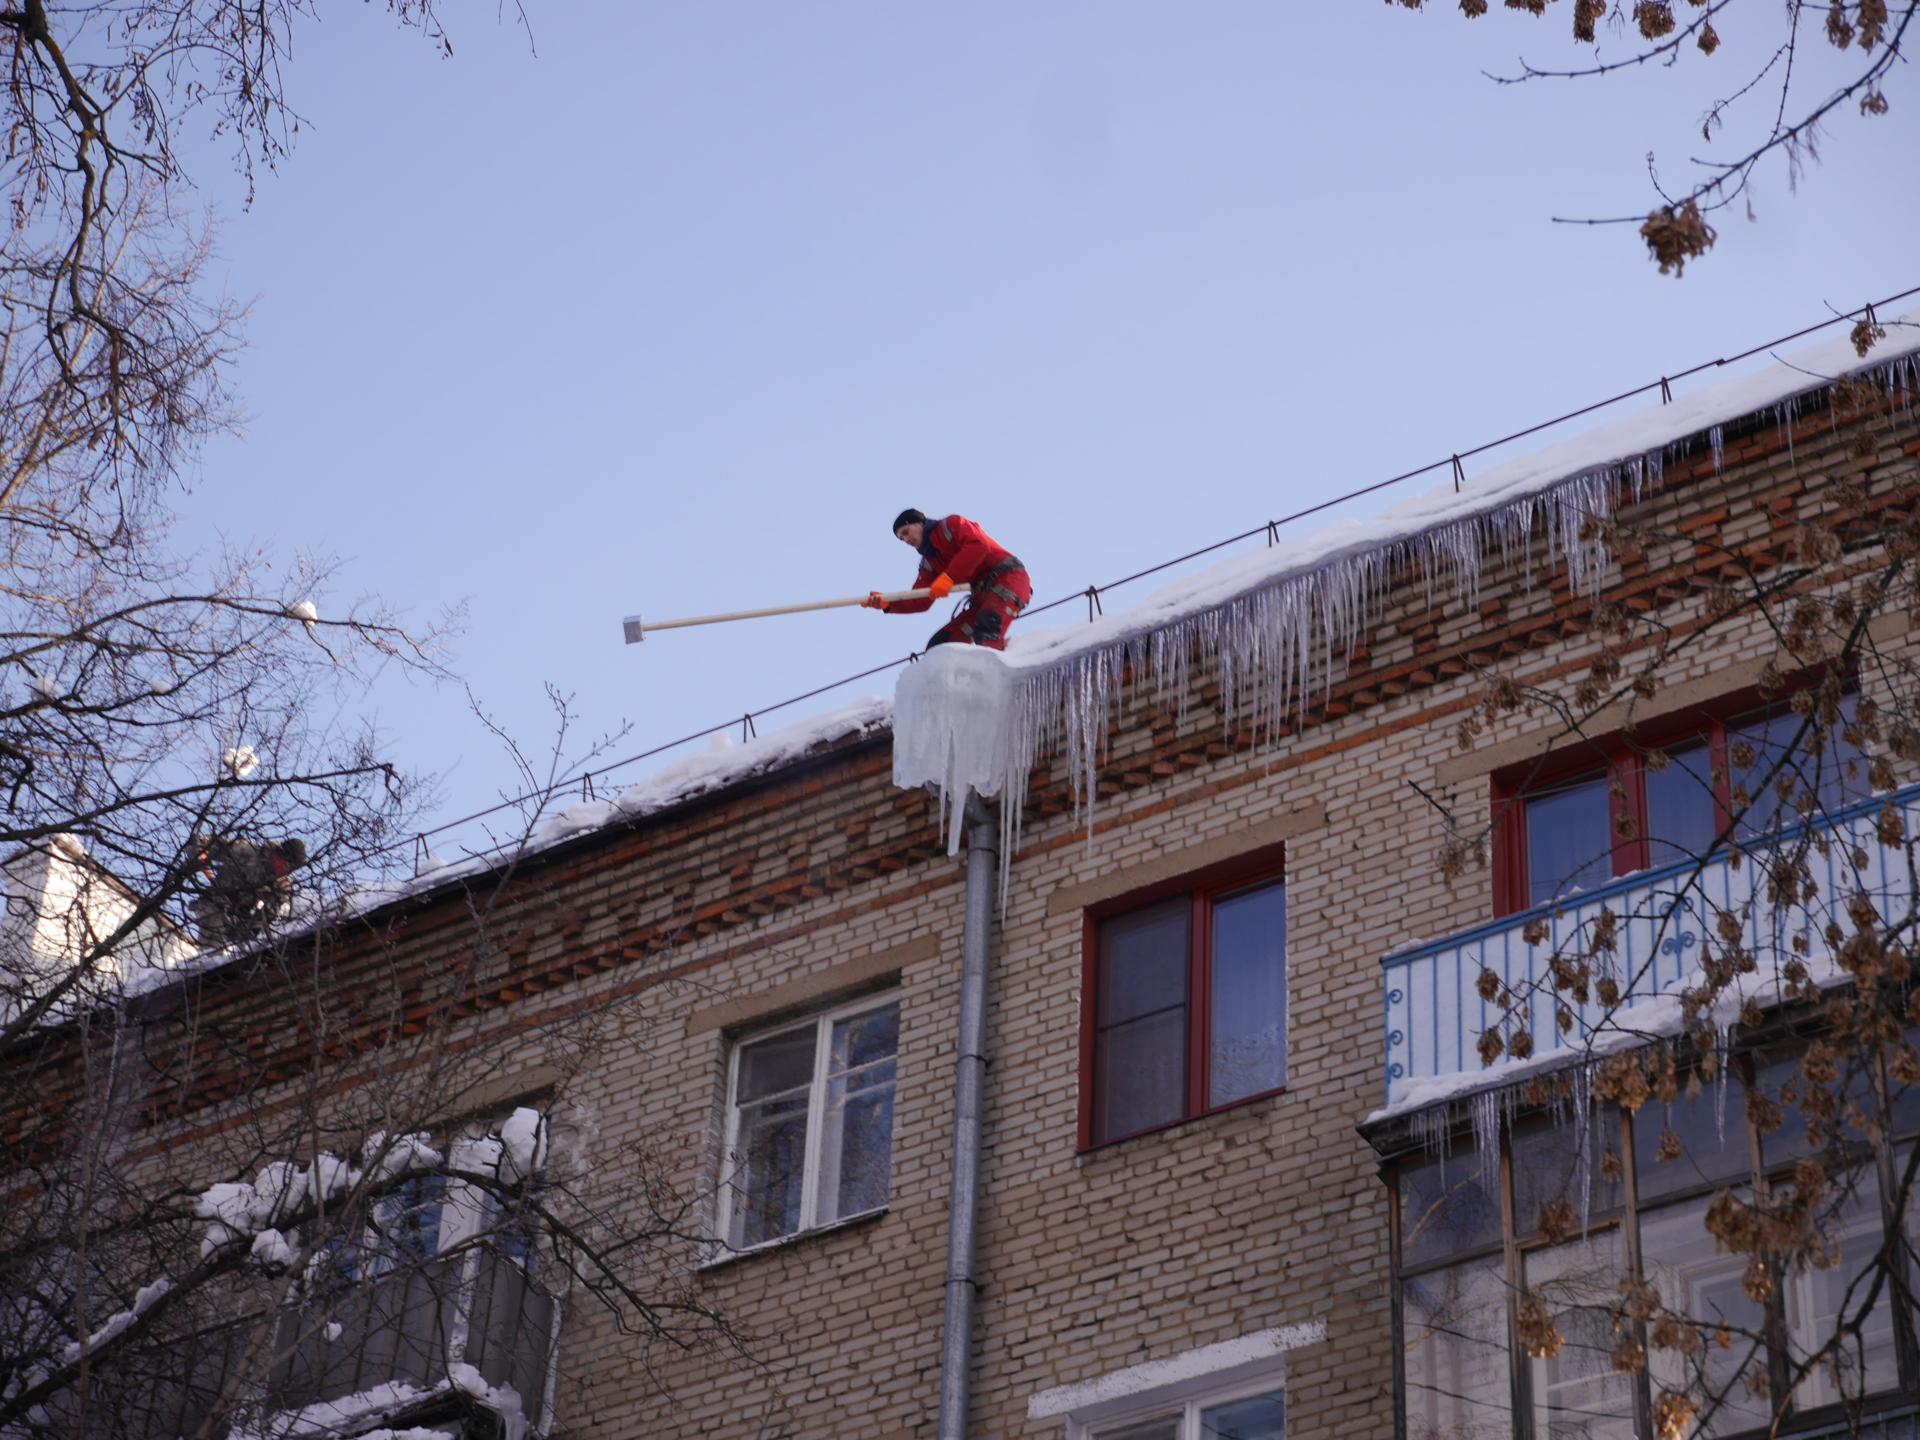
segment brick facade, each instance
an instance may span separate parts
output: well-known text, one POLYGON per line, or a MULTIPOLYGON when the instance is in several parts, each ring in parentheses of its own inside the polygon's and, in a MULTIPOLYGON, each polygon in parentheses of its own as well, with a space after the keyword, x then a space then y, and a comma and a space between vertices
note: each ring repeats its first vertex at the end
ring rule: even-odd
MULTIPOLYGON (((1563 572, 1491 565, 1476 609, 1425 597, 1410 575, 1329 694, 1272 746, 1253 749, 1202 672, 1184 717, 1142 703, 1113 726, 1092 838, 1076 828, 1056 764, 1036 772, 992 966, 972 1427, 979 1436, 1061 1436, 1061 1419, 1027 1419, 1034 1395, 1270 1328, 1320 1323, 1325 1334, 1286 1357, 1288 1434, 1309 1440, 1392 1434, 1385 1195, 1358 1123, 1383 1101, 1380 957, 1398 943, 1464 928, 1492 915, 1487 870, 1445 883, 1436 860, 1446 830, 1416 781, 1473 825, 1487 816, 1486 756, 1523 754, 1545 722, 1511 715, 1463 756, 1454 728, 1482 697, 1489 669, 1547 684, 1579 673, 1591 655, 1589 599, 1569 592, 1563 572), (1277 1096, 1082 1154, 1077 1147, 1084 898, 1205 862, 1284 835, 1289 908, 1288 1087, 1277 1096)), ((497 899, 483 948, 460 895, 397 907, 329 943, 325 964, 296 992, 215 975, 142 1012, 148 1147, 211 1144, 325 1054, 348 1089, 378 1077, 380 1056, 419 1043, 485 1054, 504 1091, 540 1083, 540 1023, 625 1000, 641 1023, 567 1086, 557 1120, 583 1151, 649 1136, 691 1185, 710 1184, 719 1161, 728 1045, 743 1028, 898 980, 901 1020, 890 1206, 883 1214, 707 1268, 694 1283, 750 1336, 751 1366, 727 1350, 645 1358, 590 1305, 575 1306, 564 1323, 555 1424, 569 1436, 932 1436, 938 1375, 964 866, 943 853, 926 796, 893 789, 885 735, 840 743, 794 766, 651 818, 576 839, 528 863, 497 899)), ((1873 456, 1852 453, 1857 420, 1821 411, 1731 436, 1719 463, 1702 446, 1668 465, 1664 484, 1625 517, 1672 539, 1624 559, 1606 584, 1606 601, 1704 630, 1703 588, 1736 563, 1776 564, 1795 525, 1830 504, 1833 478, 1868 477, 1878 507, 1910 504, 1920 488, 1920 423, 1875 421, 1873 456)), ((1698 689, 1775 656, 1777 640, 1755 622, 1707 629, 1668 684, 1698 689)), ((84 1057, 70 1037, 48 1040, 0 1126, 19 1137, 84 1057)))

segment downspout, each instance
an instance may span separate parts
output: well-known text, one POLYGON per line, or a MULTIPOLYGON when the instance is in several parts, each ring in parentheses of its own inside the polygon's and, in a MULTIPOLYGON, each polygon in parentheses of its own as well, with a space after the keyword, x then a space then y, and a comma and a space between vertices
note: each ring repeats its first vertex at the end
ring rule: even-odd
POLYGON ((960 1012, 955 1083, 954 1131, 949 1192, 949 1238, 941 1369, 938 1440, 967 1440, 973 1310, 976 1292, 975 1245, 982 1128, 982 1098, 986 1065, 986 1007, 994 889, 997 876, 1000 841, 998 817, 993 809, 969 792, 965 813, 968 841, 960 1012))

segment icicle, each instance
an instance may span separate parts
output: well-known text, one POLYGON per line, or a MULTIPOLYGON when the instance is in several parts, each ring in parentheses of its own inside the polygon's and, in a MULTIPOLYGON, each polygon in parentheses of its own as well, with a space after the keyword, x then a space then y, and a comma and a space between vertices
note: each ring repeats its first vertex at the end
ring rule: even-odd
POLYGON ((1714 1043, 1715 1071, 1715 1110, 1717 1138, 1724 1145, 1726 1137, 1725 1127, 1730 1026, 1723 1022, 1716 1026, 1714 1043))
POLYGON ((1575 1161, 1575 1181, 1580 1193, 1580 1229, 1584 1236, 1590 1223, 1593 1173, 1592 1155, 1594 1138, 1593 1125, 1592 1061, 1588 1059, 1575 1066, 1571 1074, 1576 1154, 1575 1161))
POLYGON ((1426 1156, 1439 1158, 1442 1168, 1451 1154, 1452 1106, 1441 1104, 1416 1112, 1409 1119, 1409 1134, 1426 1156))
POLYGON ((1502 1098, 1510 1098, 1511 1090, 1495 1087, 1476 1092, 1471 1098, 1473 1135, 1484 1188, 1489 1195, 1498 1194, 1498 1162, 1502 1098))
POLYGON ((1662 471, 1657 453, 1580 473, 1546 490, 1369 550, 1338 555, 1310 569, 1271 580, 1221 604, 1018 673, 1013 700, 1016 744, 1010 746, 1003 794, 1022 795, 1026 768, 1047 752, 1065 758, 1076 823, 1094 831, 1098 771, 1106 758, 1106 731, 1120 705, 1131 699, 1174 700, 1185 716, 1195 660, 1211 659, 1219 677, 1223 726, 1244 723, 1257 745, 1272 745, 1288 715, 1302 716, 1337 683, 1352 652, 1390 598, 1396 571, 1417 572, 1431 602, 1442 584, 1469 607, 1478 603, 1484 564, 1493 555, 1532 574, 1537 534, 1546 564, 1564 563, 1575 590, 1598 594, 1611 557, 1590 522, 1607 519, 1623 496, 1638 499, 1662 471), (1123 688, 1118 678, 1131 671, 1135 683, 1123 688))

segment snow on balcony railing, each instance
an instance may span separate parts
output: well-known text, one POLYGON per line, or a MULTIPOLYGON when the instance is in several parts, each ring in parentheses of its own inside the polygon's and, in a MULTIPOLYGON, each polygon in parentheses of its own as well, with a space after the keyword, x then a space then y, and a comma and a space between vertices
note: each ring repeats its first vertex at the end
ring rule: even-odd
POLYGON ((1914 898, 1914 874, 1907 843, 1889 845, 1880 838, 1880 815, 1890 805, 1902 814, 1906 836, 1920 835, 1920 784, 1854 804, 1813 821, 1751 839, 1700 862, 1690 859, 1653 869, 1441 939, 1389 954, 1383 961, 1386 1105, 1396 1112, 1478 1089, 1517 1067, 1511 1060, 1484 1067, 1476 1050, 1481 1033, 1501 1019, 1500 1006, 1482 998, 1477 987, 1482 970, 1492 971, 1516 997, 1534 1048, 1528 1069, 1556 1056, 1681 1029, 1680 993, 1699 980, 1699 966, 1723 911, 1740 918, 1747 947, 1771 983, 1773 968, 1791 957, 1793 935, 1805 935, 1804 963, 1816 976, 1830 969, 1831 953, 1823 932, 1828 905, 1843 921, 1845 900, 1859 891, 1871 896, 1882 918, 1901 917, 1914 898), (1593 975, 1611 974, 1621 994, 1611 1009, 1590 992, 1585 1005, 1554 992, 1549 967, 1556 952, 1578 957, 1604 910, 1616 917, 1615 949, 1593 975), (1813 916, 1805 904, 1783 914, 1766 899, 1767 858, 1806 836, 1814 841, 1807 858, 1820 889, 1813 916), (1562 1032, 1555 1013, 1562 1004, 1574 1015, 1572 1029, 1562 1032), (1536 943, 1527 943, 1526 932, 1535 921, 1545 932, 1536 943))

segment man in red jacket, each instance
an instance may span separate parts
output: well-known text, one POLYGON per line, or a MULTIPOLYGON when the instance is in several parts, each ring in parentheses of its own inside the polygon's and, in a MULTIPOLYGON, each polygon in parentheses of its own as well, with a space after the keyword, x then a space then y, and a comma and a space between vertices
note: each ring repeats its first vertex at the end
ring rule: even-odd
POLYGON ((1031 583, 1022 563, 983 531, 976 523, 957 514, 931 521, 918 509, 908 508, 897 516, 892 527, 896 537, 915 549, 922 559, 912 588, 931 590, 931 598, 886 602, 879 591, 872 592, 864 605, 890 613, 920 613, 948 594, 956 584, 969 584, 972 588, 964 606, 928 640, 928 648, 950 642, 967 643, 1004 650, 1007 627, 1031 599, 1031 583))

